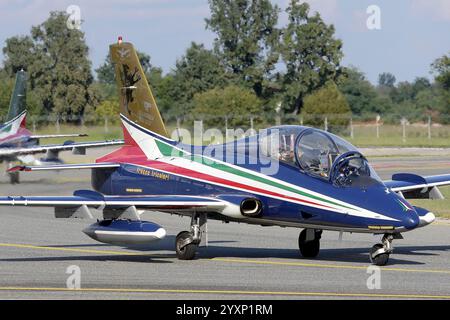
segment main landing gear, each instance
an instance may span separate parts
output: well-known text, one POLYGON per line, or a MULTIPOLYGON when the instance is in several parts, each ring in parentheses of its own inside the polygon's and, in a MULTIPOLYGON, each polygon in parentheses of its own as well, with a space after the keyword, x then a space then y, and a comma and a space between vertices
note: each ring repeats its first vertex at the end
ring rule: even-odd
MULTIPOLYGON (((11 185, 12 184, 19 184, 20 182, 20 176, 18 171, 14 172, 7 172, 8 177, 9 177, 11 185)), ((7 171, 13 167, 13 164, 9 162, 6 162, 6 171, 7 171)))
MULTIPOLYGON (((386 265, 389 259, 390 254, 393 252, 392 240, 394 239, 394 235, 390 234, 385 234, 382 239, 382 242, 374 245, 371 250, 370 253, 370 261, 374 264, 378 266, 382 266, 386 265)), ((398 236, 401 237, 401 235, 398 236)))
POLYGON ((10 184, 18 184, 20 183, 20 179, 19 172, 8 172, 8 175, 10 180, 10 184))
POLYGON ((183 231, 179 233, 176 237, 175 245, 176 253, 178 259, 183 260, 190 260, 194 259, 197 249, 202 239, 202 234, 206 232, 206 225, 207 219, 206 212, 202 214, 194 214, 191 219, 191 231, 183 231))
POLYGON ((303 257, 308 258, 312 258, 316 257, 319 253, 320 249, 320 242, 322 230, 309 229, 304 229, 300 234, 298 239, 299 247, 301 253, 303 257))

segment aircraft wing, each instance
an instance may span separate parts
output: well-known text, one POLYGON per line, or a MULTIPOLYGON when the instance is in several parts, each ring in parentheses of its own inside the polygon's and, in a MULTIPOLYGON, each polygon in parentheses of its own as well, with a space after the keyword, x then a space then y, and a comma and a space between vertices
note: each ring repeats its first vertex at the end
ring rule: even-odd
POLYGON ((68 150, 81 154, 88 148, 92 148, 110 146, 121 145, 125 142, 122 140, 112 140, 108 141, 88 142, 75 143, 71 143, 47 145, 43 145, 26 148, 10 148, 0 149, 0 157, 15 157, 23 155, 36 154, 41 153, 52 152, 57 153, 61 151, 68 151, 68 150))
MULTIPOLYGON (((84 217, 92 217, 87 208, 93 208, 103 210, 103 214, 108 213, 116 218, 124 214, 129 214, 137 209, 179 213, 180 212, 220 212, 230 204, 223 200, 207 197, 185 196, 112 196, 104 195, 94 191, 84 190, 80 190, 75 192, 73 196, 34 196, 24 197, 20 196, 16 197, 0 197, 0 206, 21 206, 54 207, 56 217, 61 218, 69 218, 81 213, 85 212, 84 217)), ((136 213, 134 216, 127 216, 127 218, 134 220, 139 218, 136 213)))
POLYGON ((33 135, 29 137, 32 139, 44 139, 57 138, 74 137, 86 137, 89 135, 85 134, 55 134, 51 135, 33 135))
POLYGON ((220 200, 206 197, 184 196, 106 196, 96 192, 88 191, 84 194, 78 191, 72 196, 34 196, 24 197, 20 196, 16 197, 0 197, 0 205, 13 206, 29 206, 52 207, 64 207, 85 205, 89 207, 97 208, 106 207, 122 207, 135 206, 141 209, 163 209, 168 210, 197 208, 210 209, 224 208, 224 202, 220 200))
POLYGON ((385 185, 393 191, 399 193, 408 199, 443 199, 444 197, 438 188, 439 186, 450 185, 450 174, 443 175, 427 176, 423 177, 418 175, 406 173, 401 173, 392 175, 392 180, 384 181, 385 185))
POLYGON ((27 171, 25 172, 36 171, 62 170, 92 169, 101 168, 115 168, 120 167, 119 163, 102 162, 100 163, 95 163, 73 164, 63 164, 51 165, 35 166, 31 166, 21 165, 13 167, 7 170, 8 172, 27 171))

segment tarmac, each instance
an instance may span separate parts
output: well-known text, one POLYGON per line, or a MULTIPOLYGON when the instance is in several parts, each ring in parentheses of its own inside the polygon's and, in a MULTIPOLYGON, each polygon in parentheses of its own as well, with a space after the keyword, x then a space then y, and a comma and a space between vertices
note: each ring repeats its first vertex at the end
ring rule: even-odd
MULTIPOLYGON (((300 256, 297 243, 300 230, 293 228, 267 227, 212 221, 208 223, 209 247, 201 247, 194 261, 182 261, 175 258, 174 245, 175 234, 189 227, 189 219, 156 212, 146 212, 142 218, 163 225, 168 233, 165 239, 146 247, 132 248, 117 247, 98 243, 84 235, 81 230, 93 221, 73 219, 54 219, 52 208, 39 208, 1 207, 0 212, 0 299, 237 299, 450 299, 450 221, 438 220, 428 227, 405 233, 403 240, 394 240, 394 251, 387 266, 378 269, 370 264, 368 254, 370 247, 379 241, 379 236, 356 234, 344 234, 341 241, 337 232, 323 232, 321 243, 321 252, 316 259, 305 259, 300 256), (73 281, 73 272, 79 274, 79 282, 73 281)), ((3 174, 0 179, 0 195, 70 195, 75 189, 90 189, 90 170, 54 173, 46 172, 22 173, 20 185, 11 186, 3 174)), ((372 158, 372 162, 382 179, 389 179, 392 173, 404 171, 427 175, 450 172, 450 156, 440 155, 423 157, 419 154, 411 157, 372 158)), ((79 162, 89 161, 84 157, 76 157, 79 162)))

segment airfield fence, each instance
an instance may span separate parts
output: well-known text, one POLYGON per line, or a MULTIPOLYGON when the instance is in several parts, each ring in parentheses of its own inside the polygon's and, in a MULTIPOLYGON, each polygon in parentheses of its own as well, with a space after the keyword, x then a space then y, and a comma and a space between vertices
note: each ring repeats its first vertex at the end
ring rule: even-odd
MULTIPOLYGON (((425 115, 410 117, 392 114, 386 115, 369 114, 361 115, 343 114, 337 115, 333 114, 323 115, 282 115, 274 113, 261 115, 230 115, 226 117, 193 115, 178 117, 165 117, 166 126, 169 132, 176 135, 180 128, 186 130, 194 136, 194 130, 200 130, 217 129, 225 134, 225 130, 234 130, 239 129, 240 135, 248 135, 267 127, 279 125, 300 125, 311 126, 337 134, 347 139, 352 143, 358 146, 408 146, 431 147, 450 147, 450 115, 441 115, 437 116, 425 115)), ((37 134, 82 132, 90 135, 85 140, 100 139, 98 140, 121 138, 122 134, 118 117, 103 117, 92 115, 81 118, 48 116, 44 117, 31 116, 27 118, 28 129, 37 134)), ((220 141, 204 141, 204 143, 218 142, 220 141)))

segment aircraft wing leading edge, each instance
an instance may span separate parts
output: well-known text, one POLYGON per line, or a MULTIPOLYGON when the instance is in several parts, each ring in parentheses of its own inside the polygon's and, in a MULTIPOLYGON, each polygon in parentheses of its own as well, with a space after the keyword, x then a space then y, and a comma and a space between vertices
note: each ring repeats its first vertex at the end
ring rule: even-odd
POLYGON ((36 196, 24 197, 20 196, 16 197, 0 197, 0 206, 27 206, 65 208, 77 208, 83 206, 99 209, 103 209, 107 208, 112 209, 117 208, 117 209, 133 207, 144 210, 169 211, 207 211, 220 212, 227 204, 227 202, 217 199, 205 197, 187 196, 110 196, 101 194, 97 192, 86 190, 80 190, 75 192, 73 196, 36 196))

